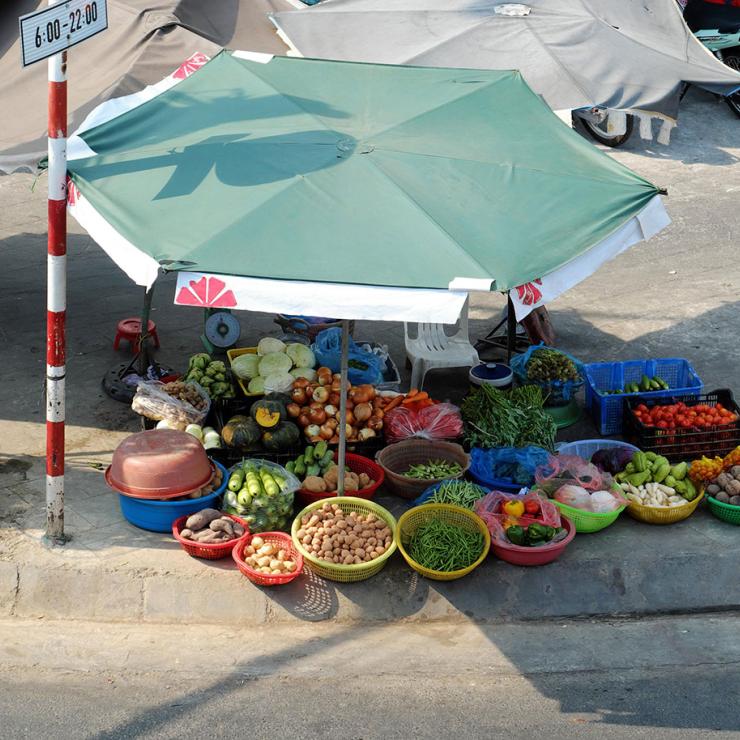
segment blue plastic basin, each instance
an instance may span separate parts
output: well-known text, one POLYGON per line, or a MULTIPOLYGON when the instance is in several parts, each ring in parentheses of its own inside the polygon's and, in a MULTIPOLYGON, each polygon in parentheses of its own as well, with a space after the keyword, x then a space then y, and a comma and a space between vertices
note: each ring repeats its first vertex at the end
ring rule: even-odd
POLYGON ((210 494, 196 499, 189 499, 173 501, 160 501, 134 498, 119 494, 119 502, 122 514, 127 521, 138 527, 149 531, 160 532, 171 532, 172 522, 182 516, 188 515, 209 507, 224 491, 228 482, 228 472, 225 467, 213 459, 212 461, 222 473, 222 483, 220 487, 210 494))

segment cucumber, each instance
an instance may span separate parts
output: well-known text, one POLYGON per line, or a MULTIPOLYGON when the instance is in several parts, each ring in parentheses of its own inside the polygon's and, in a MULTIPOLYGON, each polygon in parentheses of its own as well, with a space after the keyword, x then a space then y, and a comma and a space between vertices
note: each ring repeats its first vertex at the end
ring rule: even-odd
POLYGON ((306 472, 306 476, 318 476, 320 472, 320 466, 315 463, 309 466, 308 465, 306 472))
POLYGON ((314 459, 320 459, 324 457, 324 456, 328 454, 328 445, 326 441, 322 440, 316 444, 314 451, 314 459))
POLYGON ((306 447, 304 454, 304 459, 307 466, 313 465, 314 461, 314 446, 310 445, 306 447))

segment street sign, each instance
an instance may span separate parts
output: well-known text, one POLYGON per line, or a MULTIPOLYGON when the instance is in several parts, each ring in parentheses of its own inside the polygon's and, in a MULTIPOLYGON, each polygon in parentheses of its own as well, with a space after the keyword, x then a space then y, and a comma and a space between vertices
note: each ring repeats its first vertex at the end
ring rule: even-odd
POLYGON ((106 29, 108 24, 107 7, 106 0, 64 0, 41 10, 20 17, 19 22, 23 67, 54 55, 106 29))

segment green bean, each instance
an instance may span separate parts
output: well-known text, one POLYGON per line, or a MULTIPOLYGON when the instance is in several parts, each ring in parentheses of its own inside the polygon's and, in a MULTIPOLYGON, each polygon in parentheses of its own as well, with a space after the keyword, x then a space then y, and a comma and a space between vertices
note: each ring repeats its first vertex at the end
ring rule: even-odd
POLYGON ((436 459, 410 466, 408 470, 402 474, 406 477, 421 479, 435 479, 453 477, 462 473, 462 468, 458 463, 441 459, 436 459))
POLYGON ((483 535, 478 531, 469 530, 457 525, 437 519, 432 519, 417 528, 411 537, 408 548, 409 554, 414 561, 429 569, 444 572, 456 571, 472 565, 482 553, 484 544, 483 535))
POLYGON ((485 491, 478 485, 466 481, 452 480, 442 482, 425 503, 445 503, 457 505, 472 510, 476 502, 485 495, 485 491))

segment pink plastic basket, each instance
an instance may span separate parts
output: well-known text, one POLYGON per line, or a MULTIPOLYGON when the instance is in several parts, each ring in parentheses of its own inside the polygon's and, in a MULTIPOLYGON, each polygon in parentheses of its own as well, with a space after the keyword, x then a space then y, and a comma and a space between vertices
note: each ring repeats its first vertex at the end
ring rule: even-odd
POLYGON ((491 537, 491 545, 494 555, 504 561, 515 565, 528 566, 543 565, 554 561, 563 553, 576 534, 575 526, 565 517, 561 517, 562 526, 569 531, 567 535, 562 541, 536 547, 528 547, 502 542, 497 538, 491 537))

